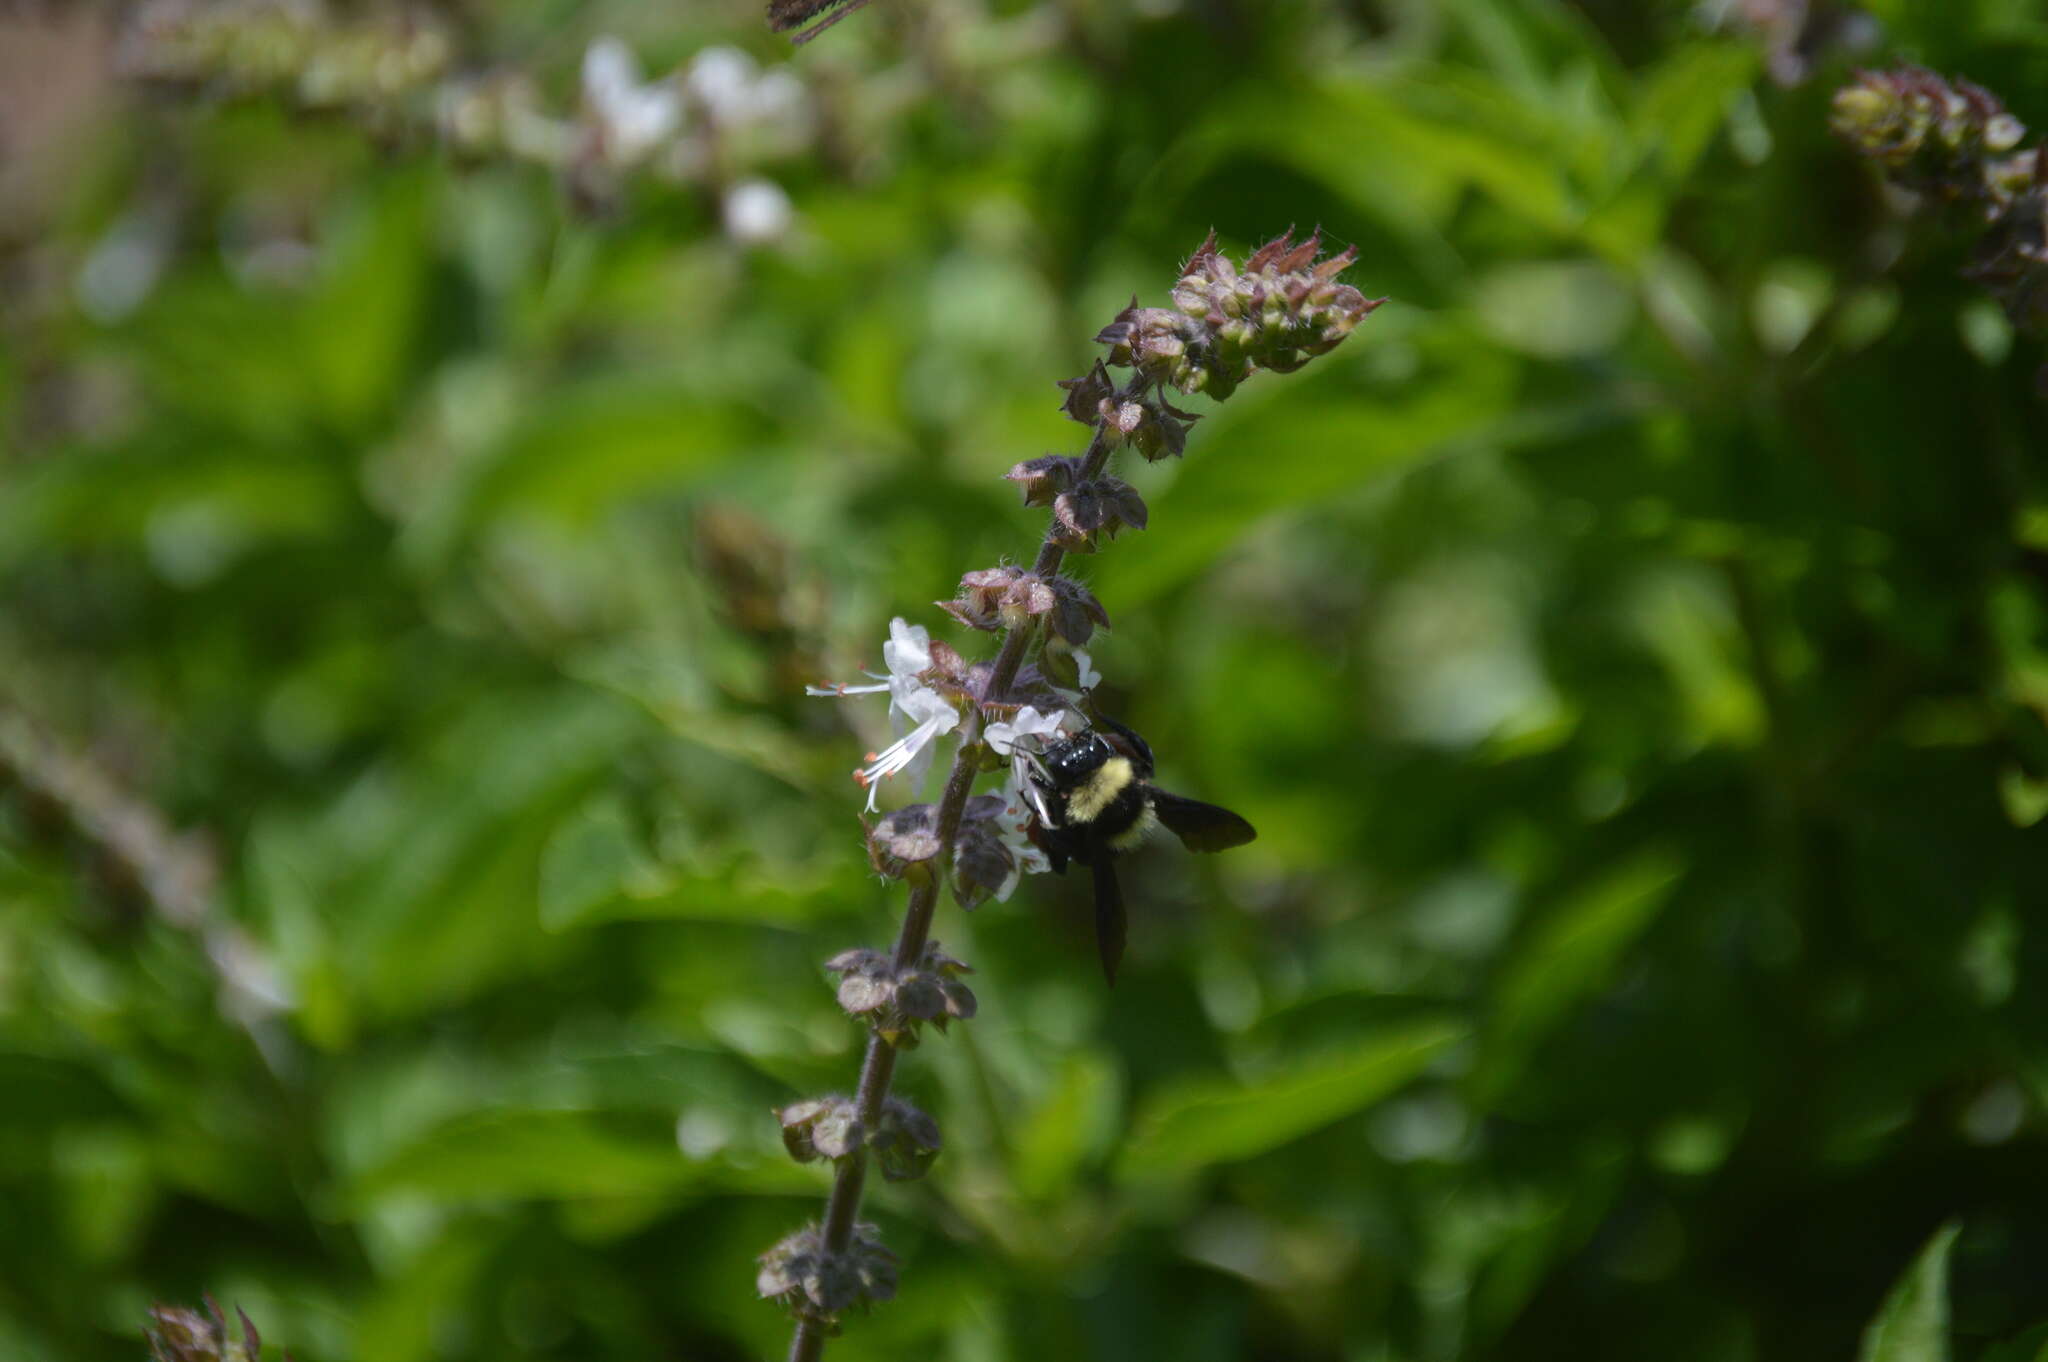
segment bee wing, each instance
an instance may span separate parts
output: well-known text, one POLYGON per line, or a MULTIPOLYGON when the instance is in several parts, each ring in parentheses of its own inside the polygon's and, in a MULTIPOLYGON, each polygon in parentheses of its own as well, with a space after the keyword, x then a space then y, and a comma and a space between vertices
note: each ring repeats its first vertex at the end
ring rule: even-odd
POLYGON ((1059 826, 1042 787, 1034 780, 1025 782, 1022 787, 1026 799, 1039 824, 1048 828, 1059 826))
POLYGON ((1191 851, 1216 852, 1249 843, 1256 838, 1256 830, 1240 815, 1215 805, 1154 789, 1151 795, 1152 806, 1160 822, 1177 835, 1191 851))
POLYGON ((1118 966, 1124 952, 1127 938, 1127 918, 1119 884, 1109 857, 1099 856, 1092 863, 1099 956, 1108 983, 1113 986, 1118 966))
POLYGON ((1132 760, 1141 778, 1149 779, 1156 768, 1153 755, 1147 742, 1132 729, 1106 716, 1099 716, 1096 722, 1099 731, 1106 730, 1111 748, 1132 760))

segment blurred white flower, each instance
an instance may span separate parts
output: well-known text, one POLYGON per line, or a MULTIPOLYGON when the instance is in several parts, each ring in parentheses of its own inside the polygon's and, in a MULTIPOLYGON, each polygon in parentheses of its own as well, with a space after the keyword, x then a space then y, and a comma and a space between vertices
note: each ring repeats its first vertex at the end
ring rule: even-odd
POLYGON ((743 245, 759 245, 774 242, 786 234, 793 220, 793 208, 787 195, 779 185, 764 179, 749 179, 734 185, 725 193, 722 207, 724 226, 729 238, 743 245))
POLYGON ((642 82, 639 63, 625 43, 613 36, 595 38, 586 52, 582 69, 583 96, 587 108, 603 136, 608 157, 616 164, 627 165, 640 161, 680 130, 683 108, 681 92, 667 80, 642 82))
POLYGON ((94 321, 110 325, 127 317, 147 299, 156 286, 170 254, 166 225, 145 214, 133 214, 121 221, 95 244, 78 272, 75 287, 81 310, 94 321))
POLYGON ((751 100, 751 92, 758 69, 753 59, 743 51, 729 46, 714 46, 701 49, 689 63, 684 75, 685 88, 715 120, 728 123, 741 120, 747 113, 751 100))
POLYGON ((753 87, 750 102, 753 119, 766 123, 798 123, 808 117, 809 103, 806 86, 791 70, 779 68, 763 74, 753 87))
POLYGON ((725 126, 799 121, 807 114, 806 92, 801 81, 785 67, 763 73, 750 55, 731 46, 714 46, 700 50, 687 66, 683 79, 685 89, 713 121, 725 126))

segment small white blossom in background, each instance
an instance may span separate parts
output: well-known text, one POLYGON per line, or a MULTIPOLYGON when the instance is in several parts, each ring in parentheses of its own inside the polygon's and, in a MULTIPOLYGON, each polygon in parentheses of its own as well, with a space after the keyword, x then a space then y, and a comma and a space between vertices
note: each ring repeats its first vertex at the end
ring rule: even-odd
POLYGON ((809 112, 807 94, 801 81, 785 67, 763 72, 749 54, 730 46, 713 46, 697 52, 683 74, 684 89, 712 121, 726 127, 762 124, 797 127, 807 123, 809 112))
POLYGON ((790 229, 794 215, 790 199, 779 185, 766 179, 749 179, 734 185, 725 193, 722 205, 723 224, 728 237, 742 245, 766 245, 782 239, 790 229))
POLYGON ((879 753, 870 754, 869 765, 856 772, 855 779, 868 790, 867 811, 875 812, 877 787, 882 780, 906 771, 913 786, 922 783, 930 767, 934 740, 958 727, 961 716, 954 704, 920 679, 919 674, 932 666, 929 632, 898 617, 891 621, 891 638, 882 647, 888 675, 869 674, 876 684, 806 687, 807 695, 832 697, 887 692, 890 696, 890 719, 900 739, 879 753))
POLYGON ((587 50, 582 64, 582 88, 586 114, 601 137, 607 161, 616 166, 631 166, 643 161, 682 129, 683 95, 669 80, 643 82, 638 60, 624 42, 612 36, 595 38, 587 50))

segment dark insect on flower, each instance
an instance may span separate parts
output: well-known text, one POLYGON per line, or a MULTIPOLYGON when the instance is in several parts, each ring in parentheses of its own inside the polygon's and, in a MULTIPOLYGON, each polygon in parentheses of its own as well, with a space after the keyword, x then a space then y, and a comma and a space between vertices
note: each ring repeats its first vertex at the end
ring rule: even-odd
POLYGON ((869 0, 768 0, 767 18, 771 31, 784 32, 810 24, 792 35, 792 44, 804 44, 867 4, 869 0))
POLYGON ((1095 729, 1051 743, 1029 760, 1030 774, 1025 789, 1035 815, 1030 837, 1047 855, 1055 872, 1064 873, 1069 861, 1090 866, 1093 875, 1099 955, 1106 977, 1113 984, 1128 934, 1125 907, 1113 866, 1114 857, 1135 848, 1156 823, 1165 825, 1192 851, 1220 851, 1251 842, 1257 834, 1247 820, 1227 809, 1167 792, 1153 784, 1154 762, 1150 748, 1138 734, 1114 720, 1099 718, 1095 729))

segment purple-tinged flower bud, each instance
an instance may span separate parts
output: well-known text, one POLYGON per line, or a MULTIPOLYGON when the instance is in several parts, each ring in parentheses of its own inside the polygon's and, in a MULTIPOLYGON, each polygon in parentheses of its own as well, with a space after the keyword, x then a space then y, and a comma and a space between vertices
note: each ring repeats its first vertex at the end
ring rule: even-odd
POLYGON ((1182 455, 1185 449, 1188 429, 1199 416, 1174 407, 1160 395, 1146 399, 1144 419, 1129 437, 1128 444, 1149 462, 1182 455))
POLYGON ((1105 530, 1113 535, 1116 531, 1126 527, 1143 530, 1148 522, 1148 508, 1135 488, 1121 479, 1106 477, 1096 481, 1106 510, 1105 530))
MULTIPOLYGON (((1094 341, 1109 347, 1106 363, 1117 367, 1128 367, 1133 363, 1134 349, 1138 328, 1138 316, 1141 311, 1137 297, 1133 295, 1130 304, 1099 332, 1094 341)), ((1093 424, 1096 419, 1091 408, 1088 414, 1075 415, 1075 419, 1093 424)), ((1061 381, 1064 388, 1071 383, 1085 383, 1085 380, 1061 381)))
POLYGON ((144 1331, 154 1362, 261 1362, 262 1342, 257 1330, 244 1311, 236 1310, 242 1337, 237 1341, 229 1336, 227 1323, 212 1295, 205 1296, 206 1313, 157 1303, 149 1308, 150 1325, 144 1331))
POLYGON ((881 1118, 867 1139, 886 1180, 894 1182, 913 1180, 924 1176, 943 1146, 939 1126, 929 1115, 903 1099, 892 1097, 886 1101, 881 1118))
POLYGON ((991 898, 1006 898, 1019 874, 1014 856, 1003 841, 1003 829, 995 820, 1005 807, 1005 800, 999 795, 980 795, 970 799, 963 811, 961 827, 955 845, 951 879, 955 899, 963 909, 971 911, 991 898))
POLYGON ((826 963, 828 969, 842 974, 837 999, 846 1012, 864 1021, 888 1043, 905 1049, 917 1046, 921 1024, 930 1022, 943 1032, 950 1021, 971 1019, 977 1011, 976 998, 958 976, 971 971, 964 964, 945 955, 933 941, 916 965, 899 969, 887 952, 860 949, 845 951, 826 963))
POLYGON ((795 1103, 776 1112, 788 1153, 799 1163, 827 1160, 837 1163, 865 1147, 874 1153, 887 1180, 902 1181, 922 1177, 942 1147, 938 1124, 928 1115, 901 1098, 890 1097, 873 1129, 866 1127, 859 1117, 855 1098, 837 1094, 795 1103))
POLYGON ((1104 477, 1080 484, 1056 498, 1051 539, 1070 551, 1093 552, 1100 534, 1112 537, 1126 527, 1143 528, 1147 518, 1145 505, 1133 487, 1119 479, 1104 477))
MULTIPOLYGON (((1320 239, 1316 234, 1298 243, 1287 233, 1257 248, 1241 273, 1217 248, 1212 233, 1190 258, 1172 292, 1174 310, 1128 307, 1098 338, 1110 347, 1109 364, 1136 366, 1144 377, 1223 401, 1256 369, 1293 370, 1339 343, 1379 302, 1332 280, 1356 258, 1352 249, 1317 263, 1320 239)), ((1158 434, 1139 435, 1126 413, 1111 413, 1117 435, 1152 458, 1181 451, 1188 415, 1169 411, 1155 414, 1158 434)))
POLYGON ((1060 381, 1058 385, 1068 393, 1062 404, 1062 411, 1072 419, 1086 425, 1094 425, 1099 418, 1100 405, 1113 395, 1115 388, 1102 362, 1098 360, 1089 373, 1080 378, 1060 381))
POLYGON ((863 1146, 865 1132, 853 1097, 835 1094, 820 1098, 808 1099, 776 1110, 786 1148, 795 1162, 806 1163, 822 1159, 837 1161, 863 1146))
POLYGON ((1048 624, 1054 635, 1077 647, 1085 645, 1091 637, 1095 627, 1110 628, 1110 620, 1105 609, 1091 592, 1079 582, 1067 577, 1055 577, 1051 583, 1057 603, 1049 615, 1048 624))
POLYGON ((941 640, 932 640, 928 646, 929 664, 916 674, 916 678, 959 708, 971 701, 976 693, 973 681, 974 664, 969 664, 955 648, 941 640))
MULTIPOLYGON (((1077 481, 1083 461, 1075 456, 1047 455, 1017 463, 1004 477, 1020 486, 1025 505, 1050 505, 1054 496, 1077 481)), ((1106 390, 1102 399, 1096 399, 1085 418, 1079 418, 1093 425, 1098 418, 1097 407, 1109 396, 1106 390)))
POLYGON ((817 1323, 836 1333, 838 1315, 855 1306, 865 1307, 894 1298, 897 1287, 897 1258, 880 1243, 875 1225, 857 1222, 845 1252, 834 1252, 827 1246, 823 1225, 814 1223, 790 1235, 761 1256, 756 1288, 762 1298, 779 1301, 797 1318, 817 1323))
POLYGON ((1041 577, 1016 566, 1006 565, 968 573, 963 576, 958 597, 952 602, 939 602, 940 607, 969 627, 989 631, 1020 627, 1032 618, 1056 608, 1054 589, 1041 577))
POLYGON ((857 1016, 888 1006, 893 994, 894 978, 891 958, 887 952, 868 948, 856 948, 841 952, 826 963, 826 969, 842 975, 837 991, 837 998, 844 1011, 857 1016))
POLYGON ((1109 518, 1098 483, 1090 481, 1062 494, 1055 501, 1052 527, 1048 537, 1069 552, 1093 552, 1096 546, 1096 535, 1103 529, 1109 518))
POLYGON ((870 862, 877 873, 893 879, 904 879, 920 884, 929 882, 932 871, 930 863, 940 851, 936 806, 921 803, 903 807, 884 816, 869 830, 867 839, 870 862))

